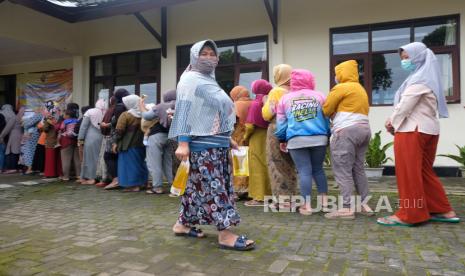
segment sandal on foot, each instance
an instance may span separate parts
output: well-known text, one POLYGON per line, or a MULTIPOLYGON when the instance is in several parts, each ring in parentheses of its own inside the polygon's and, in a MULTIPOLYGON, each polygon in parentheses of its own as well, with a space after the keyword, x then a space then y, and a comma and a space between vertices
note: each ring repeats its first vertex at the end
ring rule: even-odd
POLYGON ((295 210, 295 204, 292 204, 288 202, 286 202, 284 203, 278 204, 277 207, 279 211, 284 212, 290 212, 294 210, 295 210))
POLYGON ((328 205, 324 206, 322 206, 321 211, 321 212, 326 213, 330 213, 331 212, 331 208, 328 207, 328 205))
POLYGON ((174 235, 177 236, 181 236, 197 238, 205 238, 206 236, 201 229, 199 229, 195 227, 191 227, 187 233, 185 232, 174 232, 174 235))
POLYGON ((354 213, 347 212, 335 211, 333 212, 331 212, 324 215, 326 219, 344 219, 351 220, 355 219, 355 217, 354 213))
POLYGON ((147 194, 160 195, 164 194, 164 193, 163 189, 157 188, 153 189, 147 189, 146 192, 147 194))
POLYGON ((123 192, 140 192, 141 188, 138 186, 134 186, 136 187, 131 187, 123 189, 123 192))
POLYGON ((312 215, 312 211, 311 209, 303 208, 299 208, 299 214, 306 216, 308 216, 312 215))
POLYGON ((113 182, 104 187, 105 190, 110 190, 119 188, 119 183, 117 182, 113 182))
POLYGON ((94 185, 97 187, 98 187, 102 188, 105 187, 110 183, 100 182, 94 185))
POLYGON ((363 207, 363 205, 360 213, 360 214, 370 217, 375 215, 375 213, 372 209, 368 207, 363 207))
POLYGON ((448 218, 441 215, 432 215, 430 219, 428 220, 431 222, 437 222, 454 223, 458 223, 460 222, 460 218, 458 217, 454 217, 448 218))
POLYGON ((407 227, 411 227, 415 225, 413 224, 406 223, 398 220, 393 219, 389 216, 385 216, 385 217, 377 219, 377 224, 385 226, 396 226, 407 227))
POLYGON ((96 184, 95 180, 85 180, 87 181, 83 181, 82 180, 81 185, 94 185, 96 184))
POLYGON ((228 250, 243 251, 247 251, 251 250, 255 248, 255 244, 254 242, 250 244, 247 245, 247 238, 245 235, 241 235, 239 236, 238 236, 233 246, 226 245, 222 244, 219 244, 220 248, 223 249, 228 250))
POLYGON ((259 201, 255 200, 251 200, 244 203, 244 205, 248 207, 262 207, 264 206, 264 202, 259 201))

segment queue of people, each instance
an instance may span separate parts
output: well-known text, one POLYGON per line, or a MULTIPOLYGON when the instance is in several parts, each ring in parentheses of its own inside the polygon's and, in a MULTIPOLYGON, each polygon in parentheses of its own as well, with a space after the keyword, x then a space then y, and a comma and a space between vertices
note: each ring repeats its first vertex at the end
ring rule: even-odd
MULTIPOLYGON (((84 108, 80 119, 78 105, 70 102, 62 112, 55 102, 47 102, 41 111, 27 111, 22 107, 16 115, 11 105, 2 106, 0 114, 0 166, 5 173, 19 172, 21 165, 25 174, 42 173, 44 177, 60 177, 64 181, 75 180, 83 185, 94 185, 108 189, 120 188, 127 192, 145 191, 149 194, 164 194, 163 179, 171 186, 179 161, 189 161, 190 167, 185 192, 180 198, 180 213, 172 229, 175 235, 202 238, 206 235, 194 225, 214 225, 218 231, 218 242, 221 248, 243 251, 253 249, 256 243, 245 235, 235 234, 231 229, 242 221, 237 208, 237 195, 247 193, 249 198, 244 204, 248 207, 265 206, 265 196, 291 196, 300 194, 305 200, 298 210, 301 215, 311 215, 314 211, 311 206, 312 182, 316 182, 317 198, 327 219, 355 219, 356 211, 363 215, 374 216, 373 210, 365 203, 360 210, 353 210, 350 199, 355 191, 364 201, 369 195, 369 186, 364 170, 365 155, 371 136, 368 95, 360 83, 357 61, 349 60, 338 64, 334 69, 336 83, 327 96, 316 89, 317 83, 313 74, 306 69, 295 69, 286 64, 276 65, 273 70, 274 86, 262 78, 251 83, 251 92, 245 86, 236 86, 227 94, 215 80, 215 69, 219 62, 217 45, 211 39, 197 42, 191 49, 190 64, 182 75, 176 89, 166 92, 162 104, 146 105, 144 99, 123 89, 117 90, 109 100, 99 99, 93 108, 84 108), (329 145, 333 172, 343 200, 342 208, 335 210, 328 209, 328 184, 322 165, 329 145), (230 148, 249 146, 249 177, 233 176, 231 171, 230 148)), ((396 176, 401 205, 396 214, 377 219, 378 224, 386 226, 411 226, 427 221, 456 222, 460 221, 450 205, 441 183, 432 170, 439 134, 439 117, 448 117, 447 107, 442 89, 438 64, 434 53, 421 43, 415 42, 401 47, 399 51, 402 67, 411 73, 396 93, 393 113, 386 123, 386 130, 394 136, 396 176), (403 206, 401 202, 423 202, 423 205, 403 206)), ((291 209, 293 202, 279 202, 277 208, 291 209)))

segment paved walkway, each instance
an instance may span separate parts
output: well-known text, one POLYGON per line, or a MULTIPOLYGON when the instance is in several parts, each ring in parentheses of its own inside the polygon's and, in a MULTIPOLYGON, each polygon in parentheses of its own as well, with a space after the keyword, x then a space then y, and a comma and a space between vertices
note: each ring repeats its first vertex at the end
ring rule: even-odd
MULTIPOLYGON (((93 186, 84 186, 57 182, 43 183, 32 177, 0 176, 0 275, 212 275, 377 275, 465 275, 465 225, 428 224, 414 228, 391 228, 379 226, 374 222, 375 218, 358 216, 355 221, 328 221, 320 214, 305 217, 290 213, 264 213, 262 208, 245 208, 242 203, 238 204, 243 221, 236 231, 246 233, 257 242, 257 249, 252 252, 241 253, 221 250, 217 247, 215 230, 211 227, 202 227, 209 237, 201 240, 174 237, 170 229, 176 219, 178 210, 178 199, 165 196, 155 196, 142 193, 124 193, 117 191, 105 191, 93 186)), ((372 184, 375 198, 387 193, 381 191, 396 188, 391 179, 385 179, 379 184, 372 184)), ((465 214, 465 196, 451 196, 451 201, 459 214, 465 214)), ((462 190, 465 185, 465 181, 460 179, 449 179, 445 181, 448 191, 462 190)), ((391 199, 395 200, 395 194, 389 193, 391 199)))

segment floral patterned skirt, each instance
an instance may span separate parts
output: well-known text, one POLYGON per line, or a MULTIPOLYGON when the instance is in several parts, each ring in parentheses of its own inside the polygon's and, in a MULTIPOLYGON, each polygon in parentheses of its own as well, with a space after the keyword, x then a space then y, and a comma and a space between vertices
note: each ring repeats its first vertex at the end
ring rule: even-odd
POLYGON ((234 198, 234 190, 231 181, 231 167, 229 159, 229 150, 225 148, 213 148, 197 152, 191 152, 190 157, 190 168, 189 177, 184 195, 182 195, 179 222, 184 225, 193 225, 197 224, 204 225, 215 225, 219 231, 224 230, 231 226, 236 225, 240 223, 240 217, 236 209, 234 198))

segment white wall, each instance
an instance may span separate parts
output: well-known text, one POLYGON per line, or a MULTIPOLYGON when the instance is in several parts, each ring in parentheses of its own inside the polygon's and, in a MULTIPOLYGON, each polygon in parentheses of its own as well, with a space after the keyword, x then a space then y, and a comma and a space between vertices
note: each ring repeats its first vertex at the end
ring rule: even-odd
POLYGON ((47 60, 28 63, 24 63, 4 66, 0 66, 0 75, 19 74, 24 73, 39 72, 56 70, 65 69, 69 69, 73 67, 73 62, 72 58, 64 58, 66 59, 47 60))
MULTIPOLYGON (((175 87, 176 83, 176 46, 193 43, 200 40, 208 38, 220 40, 271 34, 272 29, 262 0, 237 0, 233 1, 221 0, 201 0, 168 8, 168 55, 167 59, 162 59, 161 90, 166 91, 175 87)), ((139 50, 160 48, 160 44, 138 21, 133 15, 119 16, 86 22, 76 24, 79 30, 79 38, 82 55, 87 57, 106 54, 139 50)), ((159 33, 160 31, 160 10, 155 9, 141 13, 159 33)), ((270 58, 274 50, 274 46, 270 44, 270 58)), ((281 55, 278 50, 277 56, 281 55)))
POLYGON ((79 48, 76 42, 75 29, 77 27, 72 24, 63 21, 38 12, 20 5, 13 4, 10 2, 6 1, 0 4, 0 36, 11 38, 18 40, 49 47, 55 49, 72 54, 79 53, 79 48))

